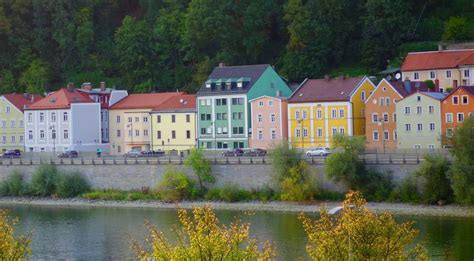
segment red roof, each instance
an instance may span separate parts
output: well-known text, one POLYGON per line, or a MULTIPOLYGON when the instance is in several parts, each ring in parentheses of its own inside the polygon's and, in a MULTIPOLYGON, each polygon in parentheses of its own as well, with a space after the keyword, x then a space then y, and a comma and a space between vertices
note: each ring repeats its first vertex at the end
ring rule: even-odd
POLYGON ((167 92, 163 93, 157 93, 135 94, 130 94, 125 98, 116 103, 110 107, 111 110, 124 109, 151 109, 159 107, 162 103, 166 101, 170 98, 174 96, 179 96, 184 94, 181 92, 167 92))
POLYGON ((401 67, 401 71, 429 70, 434 69, 455 68, 461 65, 470 64, 474 61, 474 50, 450 50, 442 51, 426 52, 408 53, 401 67))
POLYGON ((411 94, 419 91, 423 92, 427 92, 430 90, 425 82, 415 81, 391 81, 393 82, 389 82, 392 87, 397 90, 398 93, 403 97, 405 97, 411 94))
POLYGON ((91 98, 89 98, 87 94, 80 92, 75 89, 74 90, 70 90, 63 88, 58 91, 51 93, 40 101, 34 103, 27 108, 30 110, 53 109, 68 109, 72 103, 95 103, 91 98))
POLYGON ((289 99, 289 102, 316 102, 339 101, 349 101, 353 90, 357 87, 364 77, 343 78, 339 78, 329 79, 309 79, 304 82, 292 95, 289 99))
POLYGON ((155 111, 168 111, 185 110, 189 111, 190 110, 195 110, 196 108, 196 95, 187 94, 184 94, 180 95, 174 96, 165 101, 157 107, 152 110, 155 111))
POLYGON ((4 94, 3 97, 4 97, 11 103, 20 110, 23 111, 25 106, 26 105, 30 105, 35 102, 41 100, 42 98, 40 95, 36 94, 19 94, 14 93, 10 94, 4 94))

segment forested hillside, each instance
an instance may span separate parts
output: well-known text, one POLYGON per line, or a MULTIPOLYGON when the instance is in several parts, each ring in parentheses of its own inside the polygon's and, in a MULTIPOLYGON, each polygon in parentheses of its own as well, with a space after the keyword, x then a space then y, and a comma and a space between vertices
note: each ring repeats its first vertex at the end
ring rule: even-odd
POLYGON ((231 65, 261 63, 269 63, 275 66, 278 72, 292 82, 297 82, 307 77, 320 77, 325 74, 345 72, 354 73, 374 72, 386 68, 387 60, 398 61, 405 51, 432 49, 434 45, 426 42, 444 40, 472 40, 474 36, 474 0, 468 0, 121 0, 0 0, 0 93, 25 91, 38 93, 54 90, 71 81, 77 84, 87 81, 95 83, 105 80, 109 86, 115 86, 135 92, 160 91, 182 89, 192 92, 204 80, 215 65, 220 62, 231 65))

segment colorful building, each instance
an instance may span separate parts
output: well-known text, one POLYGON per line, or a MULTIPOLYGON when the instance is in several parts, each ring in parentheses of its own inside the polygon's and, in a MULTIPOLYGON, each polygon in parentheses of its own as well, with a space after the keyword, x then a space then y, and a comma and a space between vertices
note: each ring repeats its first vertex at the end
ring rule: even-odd
POLYGON ((268 149, 278 144, 287 143, 288 139, 288 125, 287 116, 288 107, 287 98, 279 96, 278 97, 264 96, 263 96, 250 100, 251 112, 251 124, 253 132, 250 138, 250 148, 259 148, 268 149))
POLYGON ((197 93, 197 117, 198 145, 203 148, 211 149, 244 148, 249 148, 249 138, 252 133, 252 123, 250 118, 251 112, 249 101, 258 97, 266 95, 271 96, 289 96, 292 91, 269 64, 259 65, 226 66, 222 65, 216 67, 197 93))
POLYGON ((390 82, 385 79, 383 79, 377 86, 370 96, 367 97, 365 111, 366 125, 365 129, 366 135, 366 148, 370 150, 375 150, 384 151, 397 149, 397 140, 398 138, 396 124, 397 117, 396 110, 396 103, 408 95, 418 91, 428 91, 427 84, 423 82, 403 81, 405 82, 395 81, 390 82))
POLYGON ((151 150, 156 151, 160 150, 165 151, 173 151, 180 152, 187 151, 196 146, 196 96, 194 95, 184 94, 171 97, 160 105, 152 110, 151 115, 151 127, 150 131, 152 134, 151 142, 150 146, 151 150))
MULTIPOLYGON (((150 114, 154 108, 158 108, 163 103, 175 96, 180 96, 184 94, 180 92, 168 92, 165 93, 130 94, 125 98, 116 103, 109 108, 109 135, 110 153, 114 155, 118 155, 126 153, 132 150, 137 150, 150 151, 151 147, 152 135, 150 114)), ((152 130, 155 132, 158 130, 152 130)))
POLYGON ((26 94, 18 94, 14 93, 12 94, 5 94, 0 97, 0 119, 1 123, 0 128, 0 151, 19 149, 18 150, 24 151, 24 107, 30 105, 35 102, 40 100, 42 97, 38 95, 26 94))
POLYGON ((468 117, 474 115, 474 86, 461 86, 454 90, 442 100, 441 105, 441 120, 443 141, 443 145, 452 145, 452 138, 456 128, 460 126, 464 121, 468 117))
POLYGON ((447 95, 443 93, 431 92, 416 92, 402 99, 396 103, 396 109, 397 119, 396 124, 398 137, 397 141, 398 149, 425 150, 431 151, 432 150, 441 148, 441 102, 447 95))
POLYGON ((439 81, 439 91, 443 92, 449 89, 454 89, 459 85, 474 85, 474 50, 470 49, 463 50, 448 50, 440 51, 420 52, 408 53, 401 67, 402 79, 407 79, 413 81, 427 81, 425 80, 439 81))
POLYGON ((101 134, 101 121, 100 116, 101 106, 84 93, 75 89, 73 85, 69 84, 67 88, 63 88, 28 106, 25 106, 24 118, 25 126, 25 147, 27 151, 34 152, 59 152, 68 150, 87 151, 95 151, 99 148, 106 152, 109 148, 102 143, 101 134))
POLYGON ((340 77, 332 79, 327 77, 323 79, 306 79, 290 97, 288 101, 288 125, 289 133, 288 135, 289 143, 292 147, 301 148, 330 147, 334 136, 339 135, 358 136, 365 135, 365 100, 370 94, 374 90, 375 86, 367 77, 360 77, 348 78, 340 77))

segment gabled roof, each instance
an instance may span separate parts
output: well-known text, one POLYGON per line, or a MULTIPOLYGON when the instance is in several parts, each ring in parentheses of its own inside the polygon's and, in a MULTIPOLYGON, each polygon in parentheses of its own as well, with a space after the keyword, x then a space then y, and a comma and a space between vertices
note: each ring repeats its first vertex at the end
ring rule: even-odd
POLYGON ((339 78, 329 79, 306 79, 298 89, 290 96, 289 101, 290 103, 295 102, 320 102, 343 101, 350 101, 350 98, 353 92, 360 84, 365 77, 342 78, 340 76, 339 78))
POLYGON ((167 92, 163 93, 155 93, 133 94, 129 95, 125 98, 116 103, 110 107, 110 110, 129 109, 151 109, 159 107, 162 103, 166 101, 170 98, 174 96, 179 96, 184 94, 181 92, 167 92))
POLYGON ((429 97, 436 100, 441 101, 449 94, 444 93, 434 92, 432 92, 416 91, 403 98, 402 100, 404 100, 416 94, 421 94, 429 97))
POLYGON ((425 82, 417 81, 407 81, 409 82, 403 81, 393 81, 388 83, 403 97, 405 97, 409 95, 418 91, 427 92, 430 90, 425 82), (410 88, 409 92, 406 87, 407 85, 408 83, 410 88))
POLYGON ((472 55, 474 55, 474 49, 467 49, 465 50, 448 50, 442 51, 424 52, 420 52, 408 53, 401 67, 401 71, 429 70, 433 69, 456 68, 461 65, 472 62, 472 55))
POLYGON ((35 94, 19 94, 13 93, 11 94, 7 94, 1 95, 5 98, 19 110, 23 112, 25 105, 29 105, 42 99, 41 95, 35 94))
POLYGON ((63 88, 58 91, 50 93, 49 95, 39 101, 32 104, 26 109, 30 110, 53 109, 69 109, 72 103, 95 103, 91 98, 89 98, 87 94, 80 92, 75 89, 70 90, 66 88, 63 88))
POLYGON ((260 96, 250 100, 247 102, 251 102, 259 100, 265 98, 277 100, 287 100, 288 98, 284 96, 276 96, 262 95, 264 96, 260 96))
POLYGON ((196 109, 196 97, 195 95, 187 94, 181 94, 183 95, 179 95, 173 96, 168 99, 153 109, 154 112, 175 111, 195 111, 196 109))
POLYGON ((448 94, 447 94, 443 100, 445 100, 456 92, 457 90, 462 89, 464 90, 471 95, 474 96, 474 86, 458 86, 457 88, 453 90, 448 94))
MULTIPOLYGON (((239 92, 245 93, 252 88, 255 83, 261 76, 270 65, 268 64, 260 64, 258 65, 250 65, 230 66, 226 66, 216 67, 209 76, 207 80, 201 87, 197 94, 210 93, 206 89, 206 83, 213 82, 213 83, 217 82, 236 81, 241 80, 249 83, 239 92)), ((217 93, 225 93, 230 91, 221 90, 217 93)))

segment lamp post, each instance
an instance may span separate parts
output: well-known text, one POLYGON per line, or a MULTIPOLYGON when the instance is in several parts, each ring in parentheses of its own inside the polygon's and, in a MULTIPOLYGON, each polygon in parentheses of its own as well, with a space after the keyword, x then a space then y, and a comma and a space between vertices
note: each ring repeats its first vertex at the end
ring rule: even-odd
POLYGON ((56 147, 55 148, 56 133, 54 125, 53 125, 48 128, 51 130, 51 134, 52 136, 51 135, 53 142, 53 155, 55 155, 56 147))
POLYGON ((133 148, 133 144, 134 146, 133 141, 133 122, 129 124, 128 123, 127 128, 130 128, 131 144, 132 150, 133 148))

